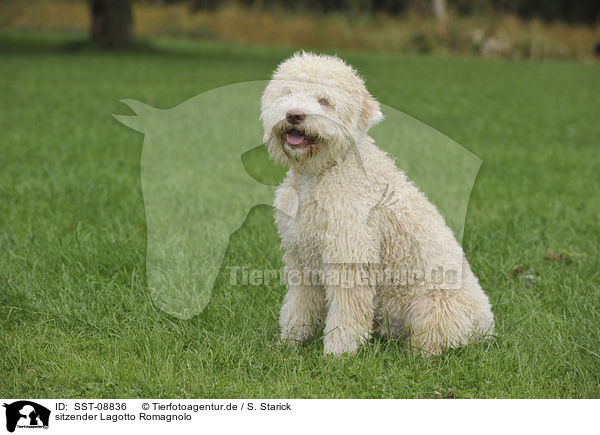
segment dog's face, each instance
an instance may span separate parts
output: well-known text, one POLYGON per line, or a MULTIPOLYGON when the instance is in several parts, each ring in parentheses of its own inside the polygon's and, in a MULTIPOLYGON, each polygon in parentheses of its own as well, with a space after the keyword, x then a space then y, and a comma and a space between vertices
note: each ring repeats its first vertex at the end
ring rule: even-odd
POLYGON ((366 134, 370 127, 383 119, 378 103, 367 91, 362 80, 353 69, 338 58, 305 53, 295 55, 279 65, 263 94, 261 118, 265 132, 264 140, 272 157, 280 162, 302 167, 308 170, 317 171, 345 155, 361 136, 366 134))

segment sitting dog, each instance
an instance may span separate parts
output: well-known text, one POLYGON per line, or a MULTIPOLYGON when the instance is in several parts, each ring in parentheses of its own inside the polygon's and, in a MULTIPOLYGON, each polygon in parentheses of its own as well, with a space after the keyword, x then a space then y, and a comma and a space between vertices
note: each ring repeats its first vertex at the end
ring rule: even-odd
POLYGON ((280 316, 281 338, 294 344, 309 339, 319 327, 324 327, 324 354, 352 354, 375 333, 408 339, 412 349, 423 355, 439 355, 446 349, 460 346, 492 333, 494 323, 490 303, 472 272, 456 239, 438 211, 383 151, 378 148, 367 134, 369 128, 383 120, 379 104, 370 94, 356 71, 338 58, 302 52, 296 54, 279 65, 263 94, 261 119, 264 129, 264 140, 273 159, 290 167, 274 198, 275 219, 284 252, 287 288, 280 316))

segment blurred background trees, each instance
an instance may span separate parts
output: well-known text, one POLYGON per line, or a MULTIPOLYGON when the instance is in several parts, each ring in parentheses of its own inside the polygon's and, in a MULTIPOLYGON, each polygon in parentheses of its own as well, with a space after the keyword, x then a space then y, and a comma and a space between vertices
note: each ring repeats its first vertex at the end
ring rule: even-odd
POLYGON ((268 44, 320 50, 347 49, 421 54, 426 53, 512 58, 593 60, 600 57, 600 0, 274 0, 0 0, 0 30, 18 30, 42 32, 65 31, 73 35, 89 35, 94 44, 110 48, 128 47, 134 42, 156 37, 206 39, 245 44, 268 44))
MULTIPOLYGON (((551 21, 564 21, 594 24, 600 20, 600 1, 596 0, 306 0, 302 1, 292 0, 241 0, 238 2, 245 6, 265 8, 278 7, 287 10, 307 10, 325 13, 357 11, 370 13, 377 12, 384 12, 390 14, 399 14, 410 10, 425 13, 429 11, 439 17, 445 17, 446 6, 454 9, 461 14, 469 14, 493 11, 514 13, 524 18, 540 18, 551 21)), ((195 9, 215 9, 228 1, 224 0, 192 0, 192 4, 195 9)), ((159 3, 178 3, 186 0, 158 0, 159 3)))

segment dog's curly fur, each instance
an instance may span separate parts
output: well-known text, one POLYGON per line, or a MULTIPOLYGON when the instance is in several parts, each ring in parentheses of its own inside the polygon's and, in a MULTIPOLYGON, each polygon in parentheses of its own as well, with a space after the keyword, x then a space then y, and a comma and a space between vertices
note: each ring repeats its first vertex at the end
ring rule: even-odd
POLYGON ((265 132, 264 139, 272 158, 291 167, 277 191, 275 201, 275 219, 281 237, 288 283, 280 318, 281 338, 289 342, 298 342, 310 338, 317 327, 324 326, 324 354, 354 353, 374 332, 408 338, 412 348, 422 354, 439 355, 446 348, 459 346, 492 333, 494 322, 490 304, 469 266, 459 245, 439 212, 367 134, 370 127, 383 120, 379 104, 369 93, 356 71, 338 58, 302 52, 280 64, 263 94, 261 118, 265 132), (403 280, 380 280, 387 275, 381 270, 404 272, 403 280), (300 119, 286 118, 291 112, 304 114, 300 119))

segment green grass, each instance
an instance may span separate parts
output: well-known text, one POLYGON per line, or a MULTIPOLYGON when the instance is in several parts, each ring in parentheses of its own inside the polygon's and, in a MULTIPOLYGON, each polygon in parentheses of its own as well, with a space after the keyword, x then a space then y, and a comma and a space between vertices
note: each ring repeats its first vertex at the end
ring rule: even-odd
POLYGON ((452 351, 431 362, 412 356, 403 343, 375 339, 354 357, 323 359, 319 339, 293 350, 278 344, 278 311, 285 291, 280 285, 229 287, 227 264, 275 270, 281 266, 281 251, 269 207, 255 207, 243 227, 233 235, 211 301, 203 313, 189 320, 177 320, 154 307, 145 284, 146 228, 139 167, 143 136, 117 123, 110 114, 127 112, 118 99, 133 98, 166 109, 219 85, 264 78, 290 50, 203 43, 158 41, 156 50, 111 54, 89 49, 61 49, 68 37, 39 38, 5 34, 0 37, 0 348, 0 397, 434 397, 434 390, 460 398, 600 397, 600 275, 598 265, 600 238, 600 122, 600 66, 572 63, 491 61, 343 53, 366 77, 368 86, 381 101, 426 122, 478 155, 483 161, 469 206, 463 243, 470 262, 495 308, 497 339, 452 351))

